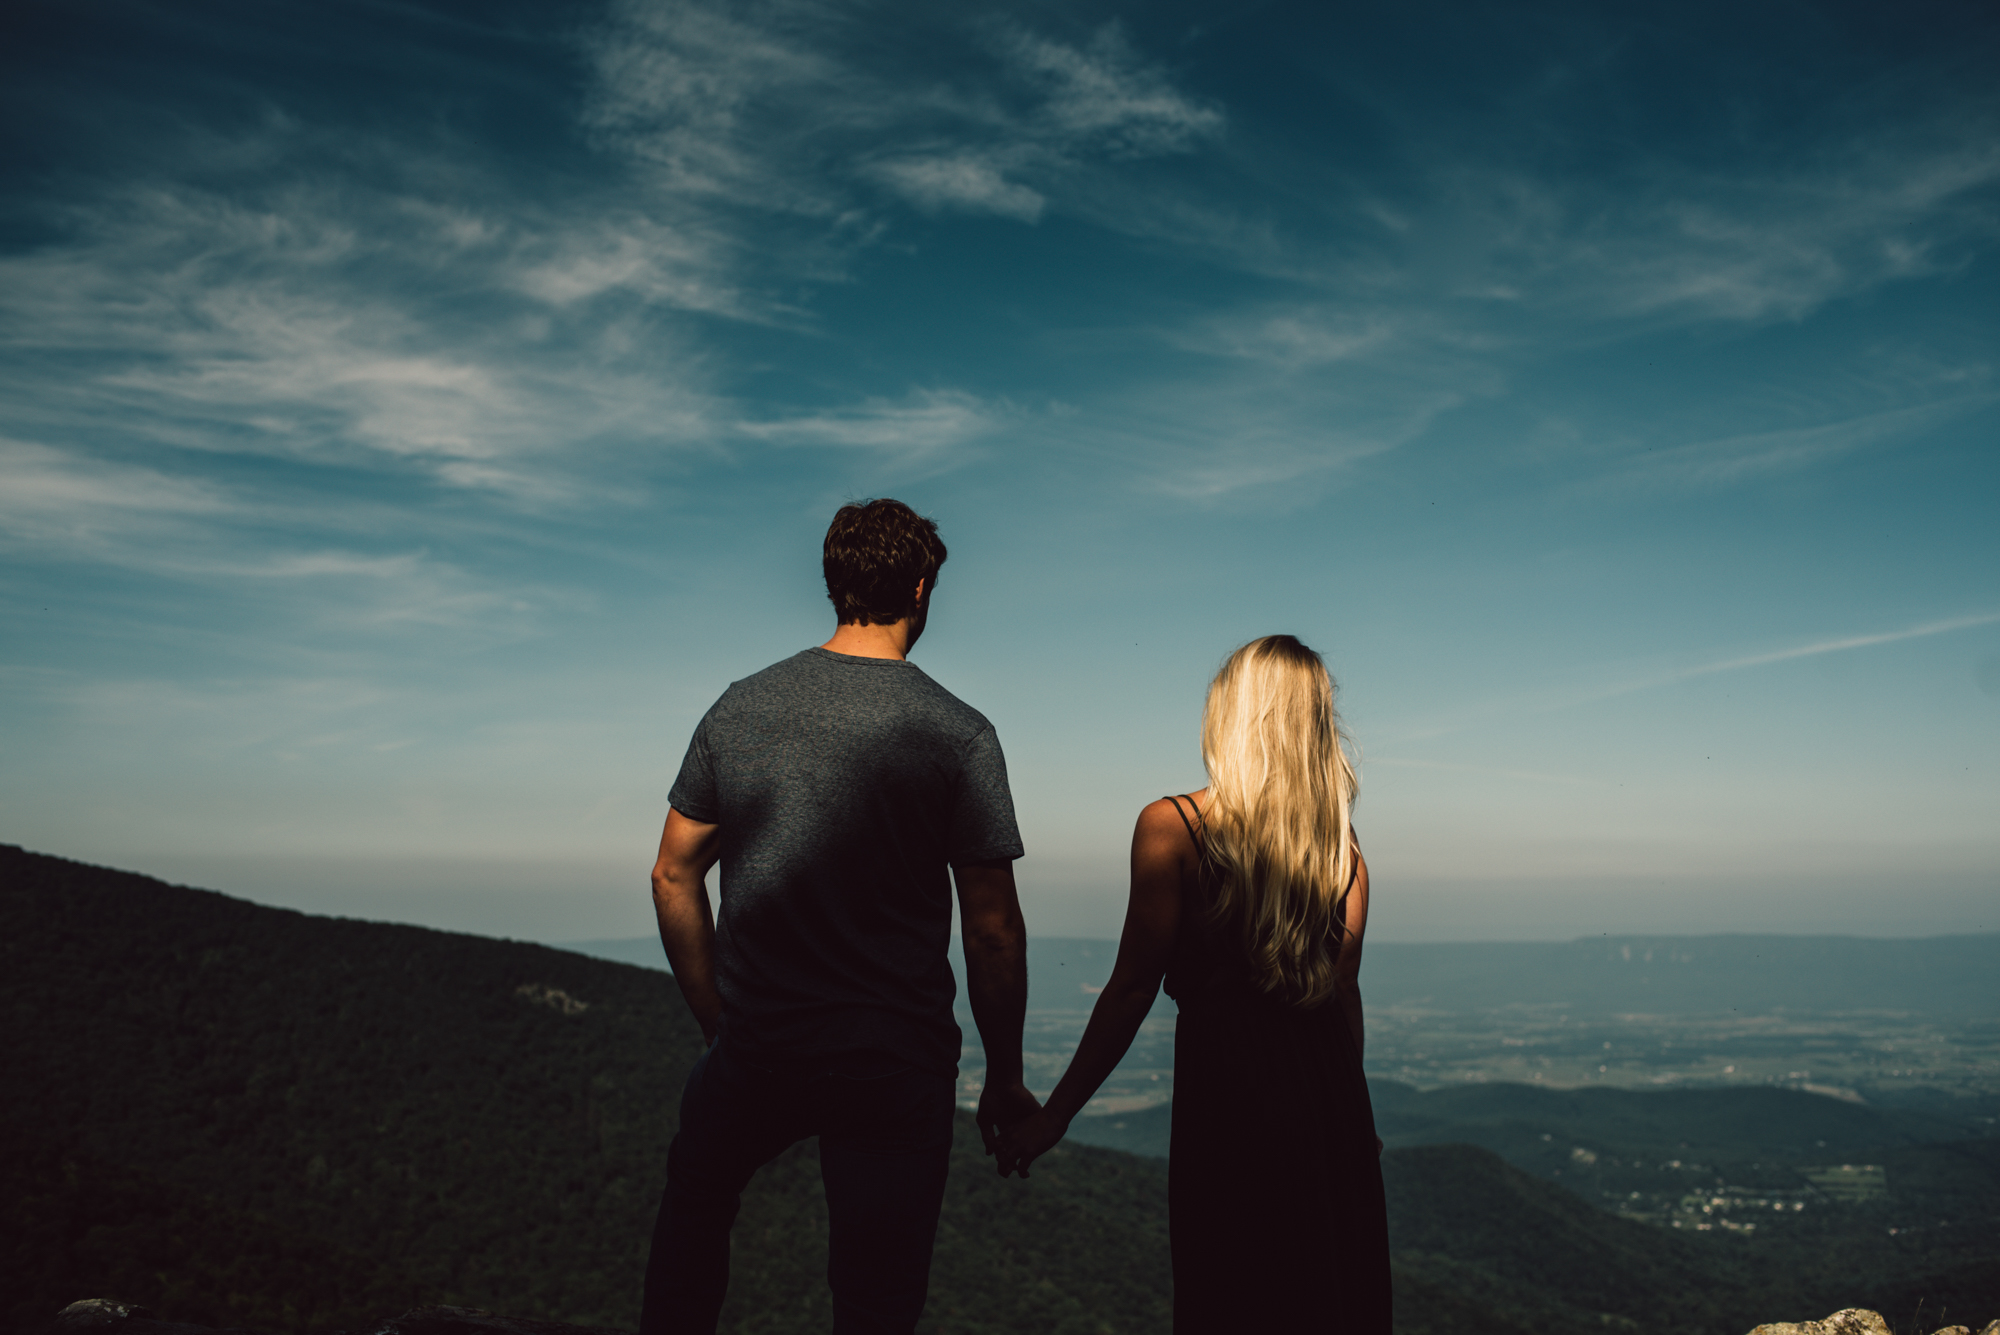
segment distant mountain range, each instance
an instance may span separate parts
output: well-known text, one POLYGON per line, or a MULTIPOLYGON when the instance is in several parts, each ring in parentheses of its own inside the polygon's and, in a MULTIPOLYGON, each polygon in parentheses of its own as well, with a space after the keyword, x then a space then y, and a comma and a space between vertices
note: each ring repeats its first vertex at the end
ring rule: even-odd
POLYGON ((1364 992, 1371 1004, 1463 1011, 1513 1006, 1571 1007, 1583 1012, 1685 1015, 1814 1011, 1904 1011, 1949 1016, 2000 1014, 2000 933, 1922 938, 1756 935, 1585 938, 1563 943, 1368 944, 1364 957, 1364 992))
MULTIPOLYGON (((1684 1159, 1716 1165, 1810 1165, 1843 1158, 1886 1155, 1932 1144, 1994 1138, 2000 1131, 2000 1098, 1909 1095, 1903 1107, 1872 1107, 1788 1089, 1746 1087, 1643 1092, 1615 1089, 1556 1089, 1520 1084, 1464 1084, 1426 1090, 1376 1077, 1369 1082, 1379 1132, 1390 1146, 1459 1143, 1482 1146, 1535 1175, 1579 1181, 1575 1151, 1628 1158, 1684 1159)), ((1168 1154, 1171 1110, 1164 1105, 1133 1113, 1079 1118, 1071 1133, 1089 1143, 1160 1158, 1168 1154)), ((2000 1229, 2000 1174, 1990 1181, 1992 1213, 2000 1229)))
MULTIPOLYGON (((1460 1012, 1512 1007, 1570 1008, 1581 1014, 1641 1013, 1667 1015, 1874 1011, 1911 1012, 1947 1017, 2000 1015, 2000 932, 1924 938, 1762 935, 1585 938, 1561 943, 1368 943, 1361 982, 1368 1004, 1460 1012)), ((1087 1010, 1115 963, 1116 941, 1082 938, 1030 938, 1029 970, 1037 1008, 1087 1010)), ((565 949, 659 969, 667 967, 657 938, 567 942, 565 949)))
MULTIPOLYGON (((25 1332, 82 1296, 139 1301, 169 1319, 317 1334, 367 1325, 414 1302, 442 1301, 601 1326, 630 1326, 678 1092, 700 1040, 670 982, 659 974, 565 950, 396 925, 314 917, 0 846, 0 1035, 8 1059, 0 1106, 0 1261, 7 1326, 25 1332)), ((1699 1090, 1607 1100, 1503 1085, 1449 1091, 1457 1102, 1382 1083, 1376 1097, 1397 1147, 1387 1154, 1399 1335, 1604 1335, 1741 1335, 1763 1320, 1815 1317, 1845 1305, 1945 1304, 1976 1327, 2000 1312, 2000 1252, 1977 1212, 2000 1194, 1995 1142, 1950 1119, 1867 1121, 1880 1111, 1778 1089, 1740 1105, 1699 1090), (1701 1213, 1733 1187, 1731 1154, 1783 1156, 1770 1182, 1791 1183, 1792 1165, 1835 1152, 1856 1159, 1789 1191, 1812 1206, 1756 1232, 1678 1231, 1609 1211, 1623 1174, 1668 1174, 1701 1213), (1904 1204, 1930 1213, 1908 1228, 1904 1204)), ((1165 1332, 1169 1327, 1164 1164, 1108 1149, 1065 1144, 1025 1183, 995 1178, 968 1121, 959 1127, 924 1332, 1165 1332)), ((826 1329, 825 1218, 814 1145, 785 1153, 753 1181, 735 1232, 735 1278, 723 1329, 763 1335, 826 1329)), ((1095 946, 1057 945, 1050 972, 1098 966, 1095 946)))

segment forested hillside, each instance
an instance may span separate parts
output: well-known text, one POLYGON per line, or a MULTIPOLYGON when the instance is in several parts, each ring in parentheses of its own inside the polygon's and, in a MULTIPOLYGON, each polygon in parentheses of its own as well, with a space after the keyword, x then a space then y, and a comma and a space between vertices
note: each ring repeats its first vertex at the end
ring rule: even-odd
MULTIPOLYGON (((634 1324, 643 1259, 680 1085, 700 1041, 668 976, 542 947, 391 925, 312 917, 7 849, 0 851, 0 973, 10 1071, 3 1126, 9 1188, 5 1244, 16 1324, 143 1269, 124 1260, 127 1243, 180 1259, 170 1280, 128 1297, 173 1312, 236 1321, 328 1329, 381 1316, 378 1292, 604 1325, 634 1324), (350 1270, 347 1283, 306 1283, 277 1253, 328 1245, 350 1270), (104 1210, 86 1181, 115 1180, 135 1210, 104 1210), (67 1218, 73 1246, 51 1236, 46 1221, 67 1218)), ((1167 1287, 1163 1178, 1153 1165, 1082 1147, 1053 1161, 1028 1184, 991 1175, 969 1122, 960 1128, 931 1304, 942 1328, 970 1331, 1163 1328, 1167 1287)), ((805 1144, 758 1175, 740 1218, 730 1322, 735 1329, 824 1328, 824 1219, 814 1147, 805 1144)))
MULTIPOLYGON (((0 1121, 0 1237, 11 1326, 31 1329, 74 1298, 109 1295, 150 1305, 165 1317, 298 1332, 351 1328, 418 1301, 455 1303, 610 1327, 634 1324, 646 1241, 680 1086, 699 1042, 667 975, 543 947, 384 924, 312 917, 10 849, 0 849, 0 1004, 9 1069, 0 1121)), ((1639 1332, 1739 1335, 1761 1320, 1825 1314, 1885 1277, 1832 1277, 1811 1266, 1769 1267, 1728 1239, 1616 1219, 1479 1148, 1392 1150, 1388 1163, 1402 1335, 1465 1330, 1583 1335, 1613 1324, 1639 1332)), ((924 1330, 959 1332, 1164 1332, 1169 1326, 1164 1165, 1111 1150, 1066 1145, 1025 1182, 995 1178, 968 1122, 960 1129, 924 1330)), ((735 1278, 724 1329, 772 1333, 826 1329, 824 1213, 813 1146, 803 1144, 758 1175, 737 1228, 735 1278)), ((1967 1256, 1949 1281, 1980 1302, 1980 1257, 1967 1256)))

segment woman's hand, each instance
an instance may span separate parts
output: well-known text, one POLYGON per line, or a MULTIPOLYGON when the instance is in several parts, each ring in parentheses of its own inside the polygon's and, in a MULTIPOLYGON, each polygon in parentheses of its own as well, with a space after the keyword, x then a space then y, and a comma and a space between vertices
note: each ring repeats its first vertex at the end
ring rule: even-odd
POLYGON ((999 1172, 1003 1176, 1015 1171, 1024 1180, 1029 1177, 1029 1167, 1032 1162, 1057 1144, 1067 1132, 1069 1118, 1044 1107, 1007 1130, 997 1138, 993 1151, 998 1159, 999 1172))

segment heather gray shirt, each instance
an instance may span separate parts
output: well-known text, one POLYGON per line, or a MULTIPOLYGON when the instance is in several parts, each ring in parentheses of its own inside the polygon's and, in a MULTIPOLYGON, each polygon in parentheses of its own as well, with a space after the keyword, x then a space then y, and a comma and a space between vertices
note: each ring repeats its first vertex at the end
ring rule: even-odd
POLYGON ((863 1052, 886 1053, 926 1068, 955 1068, 961 1036, 951 1013, 955 987, 947 956, 951 914, 950 864, 1014 859, 1023 855, 1001 750, 991 724, 907 661, 847 656, 814 647, 731 685, 698 725, 669 802, 686 817, 720 826, 722 878, 717 925, 717 982, 724 1003, 720 1030, 735 1049, 779 1061, 863 1052))

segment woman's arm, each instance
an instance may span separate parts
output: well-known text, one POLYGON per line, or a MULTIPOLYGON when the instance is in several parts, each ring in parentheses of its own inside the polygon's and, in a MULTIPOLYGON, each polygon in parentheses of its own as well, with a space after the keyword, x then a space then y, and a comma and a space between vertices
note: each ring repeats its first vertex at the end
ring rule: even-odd
POLYGON ((1045 1107, 1001 1135, 996 1150, 1002 1175, 1015 1170, 1025 1179, 1031 1162, 1061 1140, 1071 1122, 1122 1059, 1155 1000, 1173 945, 1179 921, 1181 875, 1192 868, 1192 845, 1172 802, 1162 799, 1142 810, 1135 830, 1131 858, 1131 888, 1127 914, 1113 974, 1097 1000, 1076 1054, 1045 1107))
POLYGON ((1363 1052, 1365 1041, 1362 1001, 1358 986, 1358 977, 1368 910, 1369 879, 1367 866, 1357 846, 1355 853, 1355 873, 1345 903, 1345 929, 1336 963, 1340 1000, 1358 1056, 1363 1052))
MULTIPOLYGON (((1365 1030, 1362 1001, 1358 986, 1358 976, 1368 909, 1369 876, 1367 866, 1357 846, 1355 852, 1355 875, 1346 899, 1344 920, 1345 930, 1336 966, 1339 980, 1339 1001, 1351 1033, 1358 1062, 1365 1047, 1365 1030)), ((1383 1152, 1384 1142, 1378 1134, 1375 1147, 1378 1156, 1383 1152)))

